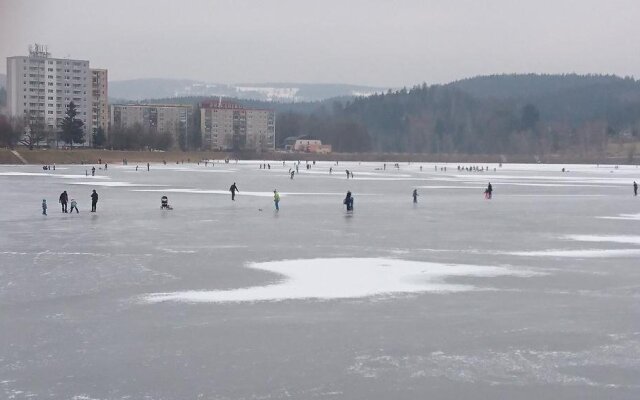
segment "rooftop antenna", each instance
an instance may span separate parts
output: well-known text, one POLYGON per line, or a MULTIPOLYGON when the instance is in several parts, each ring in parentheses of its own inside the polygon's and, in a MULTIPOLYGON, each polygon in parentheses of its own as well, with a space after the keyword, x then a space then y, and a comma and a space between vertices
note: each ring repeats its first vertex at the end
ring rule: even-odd
POLYGON ((51 55, 48 51, 48 46, 39 44, 38 43, 34 43, 34 45, 30 45, 28 46, 29 54, 31 57, 40 57, 47 58, 51 55))

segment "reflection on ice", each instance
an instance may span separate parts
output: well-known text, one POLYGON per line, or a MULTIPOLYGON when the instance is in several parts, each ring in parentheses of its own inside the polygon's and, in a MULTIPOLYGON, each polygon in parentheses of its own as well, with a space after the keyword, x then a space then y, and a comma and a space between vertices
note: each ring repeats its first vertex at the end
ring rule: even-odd
POLYGON ((532 271, 518 271, 503 267, 499 267, 423 262, 392 259, 364 258, 330 258, 324 259, 289 260, 249 264, 249 268, 268 271, 282 276, 275 282, 265 286, 213 291, 190 291, 148 294, 144 298, 144 302, 155 303, 169 301, 192 302, 223 302, 272 301, 292 299, 325 299, 358 298, 385 294, 425 292, 447 292, 473 290, 474 286, 446 283, 445 278, 457 276, 491 277, 508 275, 517 276, 534 276, 532 271))

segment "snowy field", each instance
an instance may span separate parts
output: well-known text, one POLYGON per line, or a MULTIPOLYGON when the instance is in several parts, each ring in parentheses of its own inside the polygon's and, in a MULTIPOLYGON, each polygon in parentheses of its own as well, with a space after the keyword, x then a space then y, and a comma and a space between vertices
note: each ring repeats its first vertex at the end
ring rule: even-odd
POLYGON ((484 172, 459 171, 456 164, 408 164, 382 169, 383 163, 319 163, 289 179, 290 163, 271 162, 271 169, 261 170, 254 161, 209 164, 147 165, 114 165, 85 177, 86 166, 59 166, 52 172, 37 166, 0 166, 0 398, 97 400, 148 399, 640 399, 640 197, 633 197, 632 182, 640 180, 640 168, 633 166, 483 164, 484 172), (64 189, 78 201, 80 214, 61 214, 57 198, 64 189), (341 202, 347 190, 353 191, 356 211, 347 215, 341 202), (100 195, 97 213, 89 213, 92 188, 100 195), (167 195, 174 211, 160 211, 160 196, 167 195), (275 213, 272 198, 274 188, 281 193, 280 211, 275 213), (495 198, 485 201, 482 192, 491 181, 495 198), (235 181, 240 191, 232 202, 228 187, 235 181), (48 216, 40 215, 42 198, 49 202, 48 216), (412 204, 411 191, 418 188, 418 204, 412 204), (346 180, 345 169, 353 171, 355 178, 346 180))

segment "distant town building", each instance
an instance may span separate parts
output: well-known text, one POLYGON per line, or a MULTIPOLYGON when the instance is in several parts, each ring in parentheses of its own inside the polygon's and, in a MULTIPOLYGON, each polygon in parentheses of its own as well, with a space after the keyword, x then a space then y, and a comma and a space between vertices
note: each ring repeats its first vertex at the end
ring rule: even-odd
MULTIPOLYGON (((73 101, 77 108, 77 118, 84 122, 85 145, 90 145, 93 122, 92 74, 88 60, 52 58, 46 46, 37 44, 29 47, 29 56, 15 56, 7 58, 7 79, 6 86, 8 115, 23 118, 25 125, 33 129, 40 129, 48 133, 49 142, 54 140, 69 103, 73 101)), ((107 84, 106 79, 106 69, 104 75, 103 85, 105 94, 104 101, 106 105, 107 84)))
POLYGON ((91 69, 92 79, 92 117, 91 122, 92 132, 96 132, 100 127, 107 135, 109 122, 108 88, 108 74, 106 69, 91 69))
POLYGON ((175 145, 179 144, 180 134, 187 138, 193 119, 193 107, 189 105, 140 104, 115 104, 110 106, 110 130, 129 127, 138 126, 142 129, 162 134, 169 134, 173 136, 175 145))
POLYGON ((327 154, 332 152, 332 145, 323 145, 321 140, 316 139, 309 136, 300 136, 298 137, 289 137, 285 139, 285 150, 289 151, 310 153, 321 154, 327 154))
POLYGON ((200 105, 202 142, 203 148, 217 150, 231 150, 238 151, 243 150, 258 151, 273 151, 275 147, 275 115, 274 110, 245 108, 236 103, 225 100, 220 99, 202 102, 200 105))

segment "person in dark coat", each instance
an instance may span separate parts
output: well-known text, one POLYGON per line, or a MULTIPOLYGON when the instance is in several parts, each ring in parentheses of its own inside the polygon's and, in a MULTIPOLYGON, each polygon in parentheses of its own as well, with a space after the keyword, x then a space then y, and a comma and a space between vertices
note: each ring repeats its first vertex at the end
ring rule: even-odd
POLYGON ((414 189, 412 194, 413 198, 413 203, 417 203, 418 194, 417 189, 414 189))
POLYGON ((343 204, 347 205, 346 206, 347 211, 353 211, 353 197, 351 192, 349 191, 348 191, 344 200, 343 199, 343 204))
POLYGON ((636 181, 633 182, 634 196, 637 196, 638 192, 638 185, 636 181))
POLYGON ((239 191, 237 187, 235 181, 231 186, 229 190, 230 190, 232 199, 233 201, 235 200, 235 196, 236 192, 240 192, 239 191))
POLYGON ((64 191, 60 194, 59 201, 62 206, 62 211, 63 213, 67 213, 68 212, 67 208, 68 200, 68 195, 66 191, 64 191))
POLYGON ((96 210, 98 199, 98 195, 95 189, 94 189, 91 195, 92 203, 92 207, 91 212, 96 212, 96 210))
POLYGON ((493 191, 491 183, 488 183, 488 185, 485 191, 485 196, 487 199, 491 199, 492 197, 492 191, 493 191))

